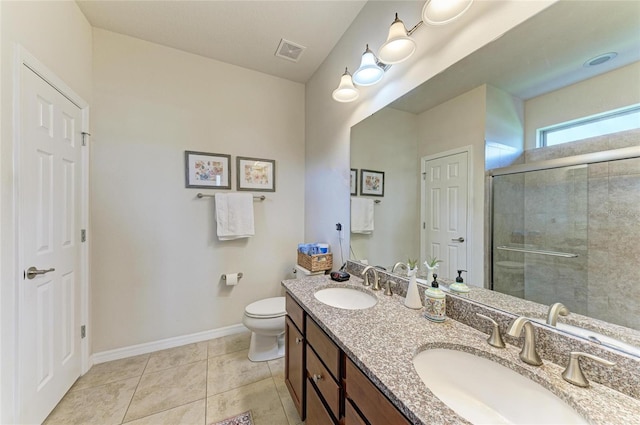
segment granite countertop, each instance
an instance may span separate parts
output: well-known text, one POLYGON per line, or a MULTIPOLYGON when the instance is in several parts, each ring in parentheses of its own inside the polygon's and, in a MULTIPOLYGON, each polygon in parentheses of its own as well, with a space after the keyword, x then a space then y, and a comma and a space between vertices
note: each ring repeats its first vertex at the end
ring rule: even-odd
POLYGON ((412 360, 416 353, 431 348, 450 348, 470 352, 496 361, 541 384, 567 403, 592 424, 640 424, 640 401, 592 381, 590 388, 581 388, 564 381, 560 375, 564 368, 548 361, 539 367, 529 366, 518 359, 519 348, 509 345, 504 350, 492 347, 486 343, 487 335, 448 317, 444 323, 434 323, 423 317, 423 310, 410 310, 403 305, 404 298, 396 295, 391 297, 366 289, 359 278, 352 275, 348 282, 337 284, 324 275, 283 281, 283 285, 289 293, 326 332, 345 353, 402 412, 415 424, 459 424, 468 422, 450 409, 429 391, 414 369, 412 360), (332 307, 318 301, 313 295, 319 288, 347 286, 368 292, 377 297, 378 303, 372 308, 361 310, 345 310, 332 307))

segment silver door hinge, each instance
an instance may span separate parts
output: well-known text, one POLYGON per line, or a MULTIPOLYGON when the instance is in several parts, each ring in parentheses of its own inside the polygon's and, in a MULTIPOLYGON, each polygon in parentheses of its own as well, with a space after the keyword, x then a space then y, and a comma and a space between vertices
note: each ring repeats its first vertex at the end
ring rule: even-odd
POLYGON ((423 222, 423 229, 426 229, 426 224, 427 223, 423 222))
POLYGON ((81 242, 86 242, 86 229, 81 229, 81 242))
POLYGON ((426 172, 423 172, 422 175, 423 180, 426 180, 426 172))
POLYGON ((81 328, 81 338, 85 338, 86 336, 86 325, 82 325, 81 328))
POLYGON ((87 144, 87 136, 91 136, 91 134, 87 132, 82 132, 82 146, 86 146, 87 144))

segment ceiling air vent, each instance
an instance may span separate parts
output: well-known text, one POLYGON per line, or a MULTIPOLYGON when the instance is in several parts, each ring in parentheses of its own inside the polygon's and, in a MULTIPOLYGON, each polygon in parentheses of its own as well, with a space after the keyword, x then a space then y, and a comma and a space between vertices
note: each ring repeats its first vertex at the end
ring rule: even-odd
POLYGON ((306 47, 299 45, 285 39, 281 39, 281 40, 275 54, 275 56, 295 62, 298 62, 299 59, 306 47))

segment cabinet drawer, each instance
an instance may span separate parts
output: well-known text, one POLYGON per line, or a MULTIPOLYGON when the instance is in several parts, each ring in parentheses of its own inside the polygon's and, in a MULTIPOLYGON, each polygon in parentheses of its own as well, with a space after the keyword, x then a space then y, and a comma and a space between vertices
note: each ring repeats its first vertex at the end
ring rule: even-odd
POLYGON ((345 400, 345 412, 344 425, 367 425, 365 421, 361 417, 360 415, 353 406, 350 400, 345 400))
POLYGON ((336 418, 339 417, 340 395, 340 388, 308 344, 306 348, 307 370, 307 377, 314 382, 329 408, 336 418))
POLYGON ((306 316, 306 333, 307 343, 311 345, 328 370, 337 382, 340 376, 339 370, 340 362, 340 350, 316 323, 308 316, 306 316))
POLYGON ((409 425, 410 423, 404 416, 375 386, 359 369, 348 357, 345 362, 345 387, 346 397, 354 403, 371 425, 409 425))
POLYGON ((286 307, 286 311, 289 316, 293 322, 304 335, 304 312, 302 308, 298 304, 290 295, 288 292, 285 296, 286 307))
POLYGON ((310 380, 306 379, 306 416, 305 425, 326 425, 335 424, 334 420, 323 404, 312 384, 310 380))

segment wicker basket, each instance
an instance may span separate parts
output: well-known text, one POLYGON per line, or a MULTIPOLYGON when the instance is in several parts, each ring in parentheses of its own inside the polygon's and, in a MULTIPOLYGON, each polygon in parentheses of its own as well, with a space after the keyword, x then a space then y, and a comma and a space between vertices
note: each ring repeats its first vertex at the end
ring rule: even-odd
POLYGON ((298 251, 297 263, 301 266, 308 270, 312 272, 328 270, 332 270, 333 262, 332 253, 312 255, 307 255, 302 253, 298 251))

